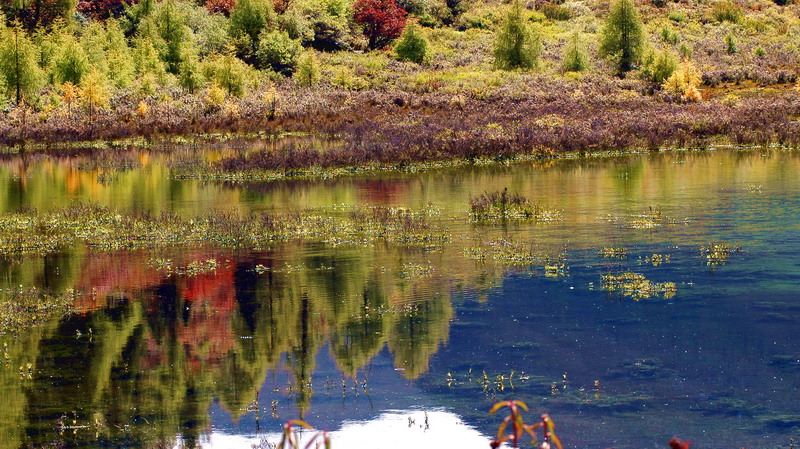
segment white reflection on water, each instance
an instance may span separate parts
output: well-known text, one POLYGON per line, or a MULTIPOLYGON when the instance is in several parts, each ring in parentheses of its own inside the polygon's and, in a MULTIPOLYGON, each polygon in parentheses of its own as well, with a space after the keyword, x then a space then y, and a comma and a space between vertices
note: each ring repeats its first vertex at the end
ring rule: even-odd
MULTIPOLYGON (((459 416, 451 412, 443 410, 427 411, 427 425, 425 412, 421 410, 396 410, 386 412, 371 420, 364 422, 345 421, 340 429, 330 432, 333 449, 416 449, 456 447, 460 449, 485 449, 489 447, 490 438, 463 422, 459 416)), ((202 448, 227 449, 248 449, 254 444, 259 444, 263 439, 276 444, 280 439, 280 433, 274 432, 252 435, 236 435, 212 432, 208 441, 203 444, 202 448)), ((302 435, 303 447, 312 434, 305 431, 302 435)))

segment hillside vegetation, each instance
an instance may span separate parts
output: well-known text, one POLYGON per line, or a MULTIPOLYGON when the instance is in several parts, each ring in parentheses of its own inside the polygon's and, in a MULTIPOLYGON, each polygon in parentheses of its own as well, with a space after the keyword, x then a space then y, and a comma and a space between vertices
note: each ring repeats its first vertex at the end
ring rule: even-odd
POLYGON ((101 1, 38 0, 26 3, 0 0, 4 17, 0 26, 0 143, 72 141, 219 131, 296 131, 333 132, 350 136, 361 147, 393 147, 391 157, 435 159, 459 156, 507 155, 524 152, 700 145, 716 139, 738 143, 796 143, 799 106, 796 90, 800 29, 799 8, 788 0, 647 1, 543 0, 520 1, 436 0, 209 0, 202 4, 180 0, 101 1), (615 30, 629 30, 627 21, 633 21, 635 36, 614 36, 615 30), (633 46, 620 48, 620 39, 633 46))

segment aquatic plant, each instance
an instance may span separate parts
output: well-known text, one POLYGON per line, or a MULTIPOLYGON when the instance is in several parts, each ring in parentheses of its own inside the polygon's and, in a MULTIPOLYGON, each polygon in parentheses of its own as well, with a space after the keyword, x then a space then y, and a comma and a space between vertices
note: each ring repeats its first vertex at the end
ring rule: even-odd
POLYGON ((654 283, 649 280, 642 274, 627 271, 629 272, 611 273, 606 274, 601 277, 601 286, 602 290, 610 292, 618 292, 625 296, 629 296, 637 301, 661 294, 667 299, 673 297, 677 291, 677 285, 673 282, 668 282, 654 283))
POLYGON ((615 247, 605 247, 601 249, 598 253, 604 258, 624 259, 627 258, 628 252, 627 248, 621 247, 615 247))
POLYGON ((68 290, 60 294, 53 294, 35 287, 0 289, 0 334, 18 332, 45 321, 54 316, 61 316, 70 312, 73 303, 77 295, 75 291, 68 290))
POLYGON ((321 444, 327 449, 331 449, 331 441, 327 431, 323 431, 315 432, 305 446, 301 446, 297 427, 309 430, 314 432, 314 428, 303 420, 290 420, 285 423, 283 429, 282 437, 275 449, 310 449, 314 443, 316 448, 319 448, 321 444))
POLYGON ((529 266, 541 260, 544 258, 534 251, 535 246, 531 244, 527 245, 515 242, 510 239, 501 238, 482 242, 480 246, 476 247, 464 248, 464 254, 466 258, 483 261, 489 259, 511 265, 529 266))
POLYGON ((190 277, 194 277, 199 275, 213 273, 220 267, 220 263, 216 259, 212 258, 201 260, 195 260, 186 265, 178 266, 174 266, 172 259, 165 259, 157 258, 150 260, 149 264, 153 266, 158 270, 168 275, 173 275, 190 277))
POLYGON ((724 265, 727 261, 730 255, 739 253, 741 250, 741 245, 735 245, 725 242, 713 242, 700 247, 700 254, 706 255, 707 265, 712 266, 724 265))
POLYGON ((534 445, 538 444, 537 441, 536 429, 542 428, 543 438, 539 449, 549 449, 551 440, 559 449, 563 449, 561 442, 554 432, 555 425, 547 414, 541 415, 541 420, 534 424, 525 424, 521 411, 528 411, 529 409, 525 402, 516 400, 509 400, 496 403, 490 410, 489 413, 494 414, 501 409, 507 407, 509 410, 509 415, 505 417, 499 426, 496 438, 489 443, 491 448, 499 448, 503 443, 508 442, 515 448, 519 447, 520 441, 525 434, 530 436, 534 445), (506 434, 506 430, 511 423, 510 433, 506 434))
MULTIPOLYGON (((78 204, 43 214, 33 212, 15 213, 0 215, 0 255, 50 254, 81 243, 97 250, 110 250, 209 245, 224 247, 260 248, 275 242, 295 239, 337 245, 368 245, 378 241, 431 248, 440 246, 450 239, 447 229, 432 223, 429 218, 434 212, 428 209, 418 211, 400 208, 376 207, 355 208, 345 217, 324 215, 314 210, 283 214, 258 213, 247 216, 229 213, 218 213, 187 220, 168 214, 153 216, 148 214, 124 215, 114 210, 97 205, 78 204)), ((203 270, 202 264, 187 271, 203 270)))
POLYGON ((560 211, 546 209, 540 206, 531 204, 527 198, 515 193, 509 195, 507 187, 503 191, 487 192, 469 200, 470 208, 470 216, 473 221, 486 221, 512 219, 527 220, 531 220, 539 222, 546 222, 557 221, 561 219, 561 215, 560 211))

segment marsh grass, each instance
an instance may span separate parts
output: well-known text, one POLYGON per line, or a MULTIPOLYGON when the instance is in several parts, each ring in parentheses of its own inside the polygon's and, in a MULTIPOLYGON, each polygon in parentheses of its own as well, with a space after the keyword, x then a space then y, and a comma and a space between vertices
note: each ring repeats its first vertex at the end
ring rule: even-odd
POLYGON ((540 222, 561 221, 561 212, 557 210, 551 210, 531 203, 527 198, 515 193, 509 193, 507 188, 502 191, 488 192, 469 199, 470 209, 470 220, 478 222, 486 221, 515 220, 524 220, 540 222))
MULTIPOLYGON (((114 251, 125 249, 156 249, 172 246, 196 246, 207 245, 230 248, 260 249, 278 241, 299 240, 337 245, 347 244, 366 245, 377 242, 437 248, 450 239, 448 229, 431 222, 429 210, 417 211, 399 208, 377 207, 357 207, 344 216, 311 210, 282 214, 256 213, 247 216, 234 213, 214 213, 203 217, 184 219, 167 213, 156 216, 148 214, 126 215, 112 209, 96 205, 79 204, 47 213, 25 212, 0 215, 0 254, 8 256, 21 256, 35 254, 50 254, 82 244, 96 250, 114 251)), ((203 270, 199 265, 196 270, 185 267, 185 272, 203 270)))

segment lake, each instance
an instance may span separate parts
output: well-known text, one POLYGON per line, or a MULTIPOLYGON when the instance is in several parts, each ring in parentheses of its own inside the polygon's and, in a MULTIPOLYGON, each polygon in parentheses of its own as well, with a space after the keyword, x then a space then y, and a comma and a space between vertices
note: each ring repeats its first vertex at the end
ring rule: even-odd
POLYGON ((74 289, 74 313, 0 336, 1 447, 175 447, 249 448, 265 439, 277 443, 283 421, 300 418, 331 432, 332 448, 487 448, 504 413, 487 414, 496 401, 519 398, 531 406, 525 420, 549 413, 566 448, 664 448, 671 437, 692 440, 692 448, 789 448, 800 433, 800 153, 767 148, 678 151, 357 175, 336 178, 237 183, 176 178, 175 167, 220 159, 249 149, 221 144, 170 148, 90 150, 60 157, 43 154, 5 155, 0 160, 0 213, 35 210, 44 213, 80 202, 107 206, 124 214, 171 212, 187 219, 217 213, 298 212, 347 217, 357 206, 421 209, 448 240, 424 245, 382 242, 286 240, 256 249, 200 245, 106 252, 79 243, 45 255, 8 256, 0 260, 0 287, 4 291, 35 287, 56 293, 74 289), (470 217, 470 198, 506 188, 553 212, 554 220, 475 220, 470 217))

